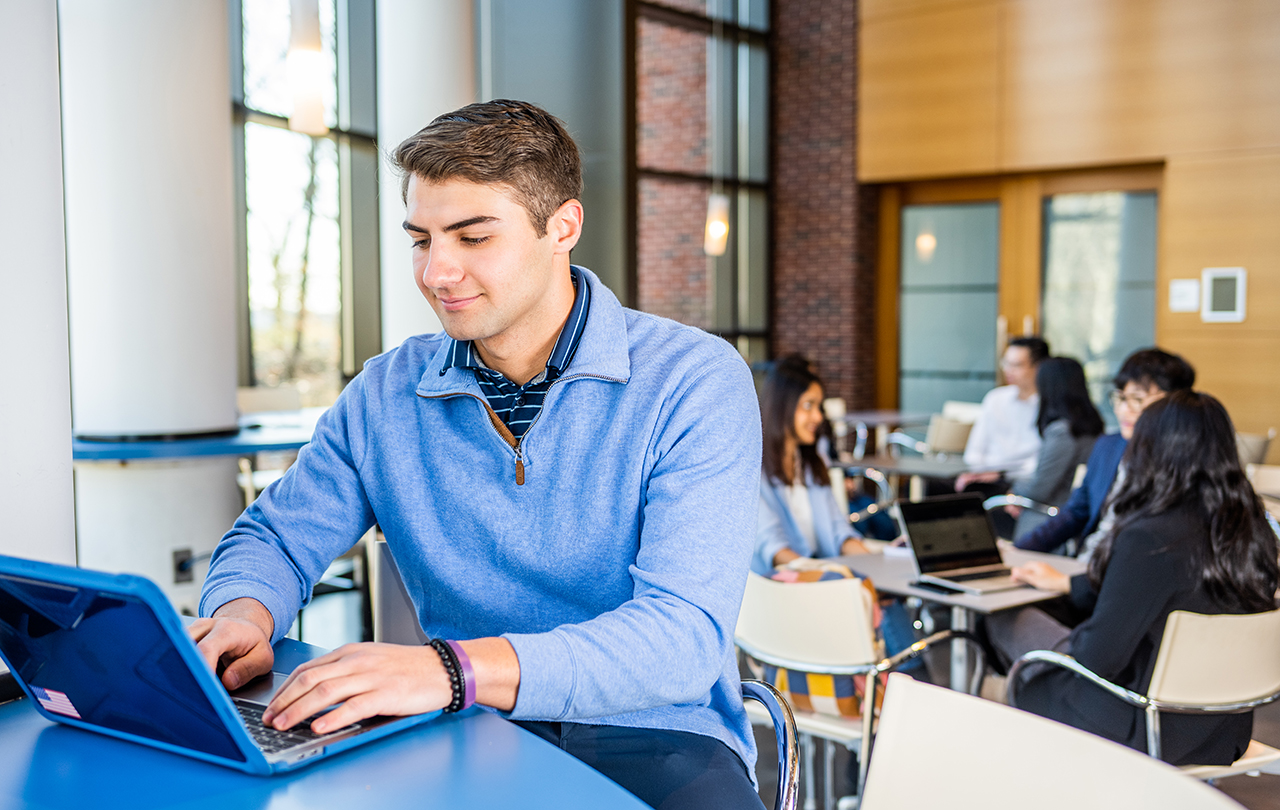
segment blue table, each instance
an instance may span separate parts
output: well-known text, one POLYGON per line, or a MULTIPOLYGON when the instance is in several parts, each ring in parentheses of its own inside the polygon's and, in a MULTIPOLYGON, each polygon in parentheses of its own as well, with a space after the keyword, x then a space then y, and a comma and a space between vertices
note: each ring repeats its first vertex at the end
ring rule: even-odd
MULTIPOLYGON (((476 708, 421 725, 284 776, 260 777, 46 721, 23 699, 0 705, 0 808, 91 808, 247 810, 254 809, 345 810, 372 807, 388 810, 403 808, 612 808, 642 810, 648 806, 580 761, 496 715, 476 708)), ((277 648, 277 669, 286 669, 288 660, 306 656, 307 647, 285 639, 277 648)))
POLYGON ((325 408, 311 408, 295 412, 276 412, 244 415, 239 419, 240 431, 232 435, 198 438, 179 438, 163 440, 116 441, 98 441, 73 438, 73 460, 125 460, 214 456, 247 456, 262 452, 296 450, 310 441, 316 421, 325 408))

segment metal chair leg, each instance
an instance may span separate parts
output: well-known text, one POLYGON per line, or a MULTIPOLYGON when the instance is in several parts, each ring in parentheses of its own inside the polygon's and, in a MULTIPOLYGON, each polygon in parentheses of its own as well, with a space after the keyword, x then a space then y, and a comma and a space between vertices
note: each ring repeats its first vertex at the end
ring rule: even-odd
POLYGON ((815 752, 815 741, 812 735, 802 733, 801 737, 804 759, 806 764, 804 768, 805 792, 804 810, 817 810, 814 774, 815 752))

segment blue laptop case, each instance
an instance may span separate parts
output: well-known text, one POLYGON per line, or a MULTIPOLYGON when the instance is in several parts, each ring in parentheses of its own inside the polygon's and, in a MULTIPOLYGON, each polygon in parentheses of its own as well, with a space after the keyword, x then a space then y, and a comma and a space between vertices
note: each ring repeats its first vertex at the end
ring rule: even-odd
MULTIPOLYGON (((400 718, 372 718, 356 730, 325 738, 299 752, 267 755, 255 744, 231 699, 188 636, 183 622, 156 584, 140 576, 105 573, 0 555, 0 655, 41 714, 53 721, 114 736, 253 773, 266 774, 295 768, 436 717, 439 712, 400 718)), ((278 682, 288 673, 271 673, 278 682)))

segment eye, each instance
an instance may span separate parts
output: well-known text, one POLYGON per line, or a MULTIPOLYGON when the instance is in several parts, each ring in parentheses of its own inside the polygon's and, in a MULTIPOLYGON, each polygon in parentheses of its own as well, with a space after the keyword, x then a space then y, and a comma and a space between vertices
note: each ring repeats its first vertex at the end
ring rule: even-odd
POLYGON ((464 244, 475 246, 483 244, 490 240, 490 236, 485 236, 481 237, 462 237, 461 240, 464 244))
POLYGON ((422 237, 424 238, 414 239, 412 243, 413 248, 418 249, 425 249, 430 247, 430 237, 422 237))

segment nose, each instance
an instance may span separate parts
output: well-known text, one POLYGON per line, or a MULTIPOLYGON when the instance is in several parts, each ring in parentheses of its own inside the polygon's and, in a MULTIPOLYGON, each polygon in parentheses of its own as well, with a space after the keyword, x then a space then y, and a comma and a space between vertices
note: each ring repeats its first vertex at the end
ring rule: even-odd
POLYGON ((434 289, 447 288, 456 284, 462 279, 463 274, 461 266, 452 253, 446 246, 436 242, 427 250, 425 262, 419 271, 419 280, 423 286, 434 289))

